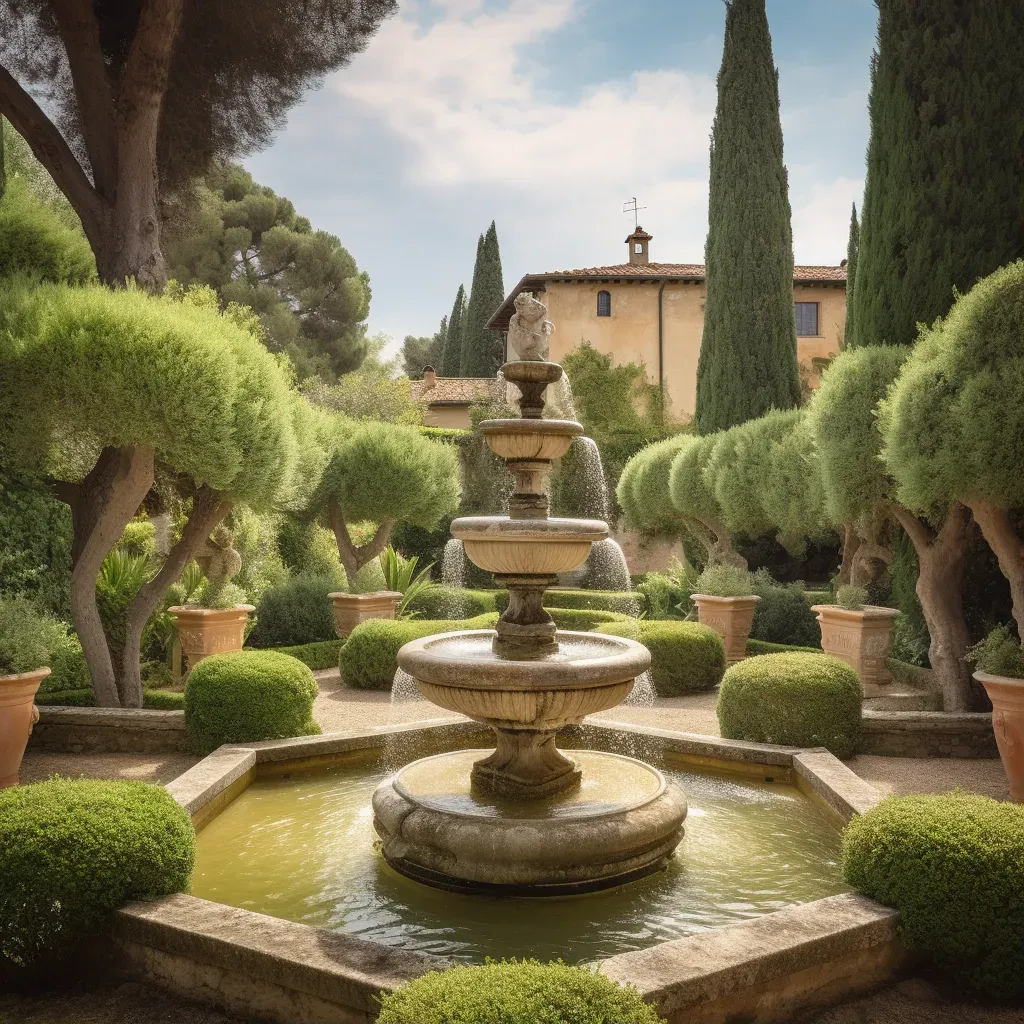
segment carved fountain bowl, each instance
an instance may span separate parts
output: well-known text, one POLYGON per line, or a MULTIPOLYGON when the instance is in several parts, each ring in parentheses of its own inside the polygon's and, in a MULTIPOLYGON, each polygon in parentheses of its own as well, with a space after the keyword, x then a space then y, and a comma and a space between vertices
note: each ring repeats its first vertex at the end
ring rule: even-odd
POLYGON ((399 666, 415 679, 424 697, 437 705, 499 729, 553 730, 582 721, 585 716, 616 706, 630 694, 636 678, 650 666, 650 654, 644 646, 629 639, 574 632, 558 632, 559 651, 536 660, 511 660, 499 657, 492 652, 493 629, 435 635, 408 643, 398 653, 399 666))
POLYGON ((493 453, 502 459, 517 460, 551 460, 559 458, 566 453, 574 437, 583 435, 583 427, 575 421, 567 420, 513 418, 482 421, 480 429, 493 453))
POLYGON ((607 538, 609 534, 607 523, 597 520, 553 518, 530 520, 513 520, 506 516, 460 517, 452 522, 451 532, 453 537, 463 542, 466 556, 480 568, 493 573, 511 575, 555 575, 576 569, 585 562, 590 553, 592 544, 607 538))

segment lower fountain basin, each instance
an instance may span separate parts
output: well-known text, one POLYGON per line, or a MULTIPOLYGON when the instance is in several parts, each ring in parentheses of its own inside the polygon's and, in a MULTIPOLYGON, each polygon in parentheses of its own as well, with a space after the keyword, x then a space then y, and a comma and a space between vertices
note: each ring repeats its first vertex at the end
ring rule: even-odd
POLYGON ((597 751, 575 751, 572 756, 583 776, 574 791, 535 801, 504 801, 479 792, 469 783, 473 766, 485 751, 463 750, 414 761, 380 785, 373 796, 374 825, 383 842, 383 856, 400 873, 433 886, 456 891, 509 895, 552 896, 609 888, 648 875, 664 867, 682 838, 687 805, 682 792, 668 783, 657 769, 630 757, 597 751))

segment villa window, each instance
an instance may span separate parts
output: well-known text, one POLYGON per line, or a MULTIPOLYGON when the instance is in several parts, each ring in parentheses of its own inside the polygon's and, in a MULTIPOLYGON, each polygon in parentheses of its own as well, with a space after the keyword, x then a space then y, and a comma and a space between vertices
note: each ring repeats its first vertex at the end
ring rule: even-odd
POLYGON ((606 290, 600 290, 597 296, 597 316, 602 317, 611 317, 611 299, 610 292, 606 290))
POLYGON ((795 302, 795 311, 796 335, 802 337, 812 337, 819 336, 818 320, 819 316, 819 302, 795 302))

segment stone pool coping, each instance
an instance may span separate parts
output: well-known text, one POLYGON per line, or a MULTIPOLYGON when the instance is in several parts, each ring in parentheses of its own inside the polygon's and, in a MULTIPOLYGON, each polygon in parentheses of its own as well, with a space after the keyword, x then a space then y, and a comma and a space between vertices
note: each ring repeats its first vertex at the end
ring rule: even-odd
MULTIPOLYGON (((155 983, 228 1010, 293 1024, 320 1022, 367 1024, 375 1018, 377 992, 395 987, 427 971, 448 965, 446 960, 218 904, 182 894, 151 903, 133 903, 116 913, 110 931, 131 965, 155 983)), ((896 913, 855 894, 843 894, 600 961, 594 967, 619 980, 632 982, 669 1022, 780 1021, 881 984, 904 970, 907 958, 896 936, 896 913)), ((387 745, 400 757, 404 745, 416 751, 486 745, 489 730, 459 717, 291 739, 222 746, 166 787, 200 828, 258 777, 336 764, 387 745)), ((827 751, 758 744, 607 721, 593 721, 566 731, 566 746, 590 745, 682 760, 699 768, 720 769, 791 783, 830 808, 843 822, 875 805, 882 796, 827 751)))

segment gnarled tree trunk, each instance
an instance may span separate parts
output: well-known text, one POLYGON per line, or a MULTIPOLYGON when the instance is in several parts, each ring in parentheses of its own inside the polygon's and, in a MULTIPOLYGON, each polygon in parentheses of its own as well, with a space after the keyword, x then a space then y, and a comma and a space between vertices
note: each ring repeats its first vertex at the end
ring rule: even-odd
POLYGON ((861 543, 861 539, 854 525, 847 524, 843 528, 843 539, 842 560, 837 580, 837 586, 852 584, 853 580, 853 567, 857 552, 861 543))
POLYGON ((380 522, 372 539, 365 544, 357 546, 352 542, 342 510, 336 501, 330 501, 328 507, 329 519, 338 545, 339 557, 346 574, 350 587, 357 572, 372 559, 378 556, 387 545, 396 520, 386 519, 380 522))
POLYGON ((702 518, 698 520, 711 535, 711 542, 708 549, 708 563, 728 565, 744 569, 748 569, 748 562, 734 549, 731 535, 722 523, 708 518, 702 518))

